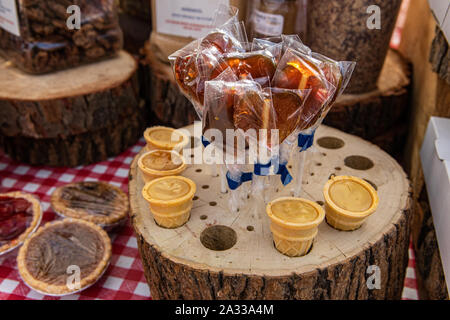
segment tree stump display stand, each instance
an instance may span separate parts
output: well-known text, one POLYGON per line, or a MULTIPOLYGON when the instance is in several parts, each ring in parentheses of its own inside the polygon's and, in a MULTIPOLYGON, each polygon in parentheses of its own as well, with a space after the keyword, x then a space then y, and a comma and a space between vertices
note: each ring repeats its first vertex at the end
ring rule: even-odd
POLYGON ((337 101, 325 119, 324 123, 348 133, 353 134, 376 144, 391 155, 401 154, 403 149, 407 131, 411 83, 411 69, 409 64, 403 56, 394 50, 389 50, 375 90, 361 94, 345 94, 339 97, 337 101))
POLYGON ((117 57, 96 63, 45 75, 31 75, 23 73, 0 58, 0 142, 6 153, 16 160, 35 165, 74 166, 100 161, 123 151, 138 140, 146 123, 146 110, 139 97, 139 86, 136 73, 137 65, 133 57, 122 51, 117 57))
MULTIPOLYGON (((378 209, 359 230, 348 232, 337 231, 324 222, 320 225, 318 235, 311 250, 306 256, 295 258, 284 256, 275 249, 269 227, 269 220, 265 212, 253 213, 244 209, 235 214, 228 211, 228 194, 220 193, 220 178, 211 175, 207 165, 192 165, 182 174, 196 182, 197 191, 190 219, 184 226, 176 229, 165 229, 157 226, 141 193, 144 184, 142 176, 137 167, 138 155, 131 165, 129 187, 132 223, 134 227, 146 277, 154 299, 400 299, 408 260, 408 249, 410 238, 411 198, 409 181, 398 163, 377 147, 356 137, 322 125, 317 131, 315 146, 319 151, 312 160, 310 173, 304 176, 302 196, 323 204, 323 188, 330 175, 353 175, 366 179, 378 189, 380 203, 378 209), (379 290, 369 285, 375 270, 379 271, 379 290), (223 249, 231 246, 228 250, 217 251, 212 249, 223 249)), ((286 195, 288 191, 279 191, 279 197, 286 195)))

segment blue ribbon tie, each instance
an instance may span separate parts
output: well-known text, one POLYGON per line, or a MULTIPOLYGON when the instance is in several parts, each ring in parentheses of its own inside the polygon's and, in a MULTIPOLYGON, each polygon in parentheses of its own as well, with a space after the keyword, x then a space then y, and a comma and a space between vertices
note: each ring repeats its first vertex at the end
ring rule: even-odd
POLYGON ((229 188, 232 190, 235 190, 241 186, 244 182, 251 181, 253 178, 253 173, 249 172, 245 172, 241 174, 240 178, 237 180, 235 180, 230 177, 230 172, 227 172, 226 176, 229 188))
POLYGON ((277 174, 280 175, 281 181, 284 186, 285 186, 292 182, 293 178, 288 169, 286 165, 287 164, 280 164, 279 167, 277 174))
POLYGON ((254 165, 254 174, 258 176, 268 176, 270 172, 270 169, 272 165, 272 162, 270 162, 266 164, 262 164, 258 163, 254 165))
POLYGON ((298 136, 298 147, 300 148, 300 152, 305 151, 310 148, 313 144, 316 130, 313 130, 312 133, 308 134, 306 134, 300 133, 298 136))
POLYGON ((205 148, 209 145, 210 145, 210 143, 203 135, 201 138, 202 143, 205 148))

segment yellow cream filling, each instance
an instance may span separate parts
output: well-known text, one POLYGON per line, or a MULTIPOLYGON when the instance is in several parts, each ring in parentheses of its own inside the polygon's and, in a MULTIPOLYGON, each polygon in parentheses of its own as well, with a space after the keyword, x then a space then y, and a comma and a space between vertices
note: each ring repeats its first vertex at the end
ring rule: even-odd
POLYGON ((162 129, 156 129, 150 132, 149 137, 149 139, 161 144, 165 144, 165 145, 174 147, 178 144, 182 143, 183 141, 183 136, 178 133, 174 130, 161 128, 162 129))
POLYGON ((172 159, 172 152, 156 151, 145 156, 142 162, 145 168, 149 168, 154 170, 163 171, 173 170, 178 168, 182 165, 181 159, 172 159))
POLYGON ((284 200, 275 202, 272 206, 272 211, 273 215, 286 222, 299 223, 307 223, 316 220, 319 214, 315 208, 309 204, 300 200, 284 200))
POLYGON ((341 180, 343 181, 338 181, 332 184, 329 190, 329 194, 332 201, 339 207, 345 210, 355 212, 363 212, 369 209, 373 202, 372 195, 365 187, 358 183, 350 180, 341 180))
POLYGON ((161 200, 168 201, 177 199, 182 197, 188 194, 191 188, 189 184, 182 180, 174 178, 169 178, 160 181, 156 183, 152 184, 148 190, 148 195, 152 198, 157 200, 161 200))

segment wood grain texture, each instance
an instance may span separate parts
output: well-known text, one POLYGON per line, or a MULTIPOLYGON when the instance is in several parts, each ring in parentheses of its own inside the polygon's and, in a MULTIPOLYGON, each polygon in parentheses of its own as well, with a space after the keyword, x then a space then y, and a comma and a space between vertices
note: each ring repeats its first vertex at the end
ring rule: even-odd
POLYGON ((448 42, 440 28, 436 26, 435 37, 432 43, 430 54, 430 62, 432 65, 432 70, 438 74, 440 78, 446 81, 449 86, 450 84, 450 53, 449 46, 448 42))
POLYGON ((172 70, 170 65, 162 62, 157 58, 152 50, 151 44, 147 42, 144 49, 149 71, 149 78, 147 91, 151 102, 151 109, 157 119, 163 124, 178 128, 192 124, 198 117, 192 105, 187 98, 183 95, 175 82, 173 75, 172 70))
POLYGON ((105 127, 75 135, 45 139, 39 139, 20 136, 11 137, 0 134, 0 147, 12 158, 17 161, 35 165, 74 167, 81 165, 86 165, 105 160, 110 157, 116 156, 135 143, 142 135, 142 133, 148 123, 148 111, 144 104, 140 104, 134 108, 134 113, 126 117, 121 118, 105 127))
MULTIPOLYGON (((343 148, 335 150, 315 146, 319 150, 310 161, 311 165, 303 183, 304 197, 316 201, 323 201, 322 189, 330 174, 355 175, 369 180, 377 186, 381 202, 377 212, 368 219, 361 229, 353 232, 340 232, 323 223, 319 228, 319 234, 309 255, 297 258, 289 258, 281 254, 274 248, 266 214, 248 208, 233 214, 227 210, 228 195, 220 193, 220 178, 212 177, 205 165, 192 165, 182 174, 194 180, 198 188, 190 220, 185 226, 171 230, 158 227, 151 216, 148 205, 141 195, 143 180, 137 169, 137 156, 131 166, 129 187, 131 215, 146 276, 154 299, 400 299, 408 258, 408 249, 412 208, 409 182, 400 166, 389 156, 377 147, 358 138, 322 125, 317 132, 317 137, 332 136, 343 140, 345 144, 343 148), (206 248, 200 243, 200 235, 208 226, 223 225, 231 227, 237 234, 237 243, 231 249, 224 251, 213 251, 206 248), (364 155, 374 162, 374 167, 366 171, 352 169, 344 165, 344 159, 351 155, 364 155), (366 271, 369 265, 376 265, 380 268, 381 286, 380 290, 369 290, 366 284, 369 275, 366 271), (248 231, 247 226, 253 226, 255 231, 248 231), (200 216, 208 216, 203 221, 200 216)), ((280 191, 281 196, 288 191, 280 191)))
POLYGON ((139 84, 136 74, 137 64, 134 58, 127 53, 121 52, 116 58, 68 70, 45 75, 29 75, 7 65, 4 60, 0 60, 0 134, 12 138, 17 137, 43 139, 57 138, 83 134, 90 131, 108 127, 116 123, 120 119, 131 116, 139 103, 139 84))
POLYGON ((387 52, 399 9, 402 1, 398 0, 385 1, 381 0, 310 0, 308 4, 308 23, 307 40, 312 50, 327 55, 334 59, 356 61, 357 65, 347 91, 349 93, 360 93, 374 90, 387 52), (366 13, 367 7, 377 5, 380 9, 381 29, 369 29, 366 24, 374 12, 366 13))
POLYGON ((353 134, 370 141, 378 145, 392 155, 397 154, 401 154, 406 136, 405 126, 409 116, 409 110, 411 83, 411 69, 409 63, 401 54, 394 50, 389 50, 375 90, 362 94, 343 94, 337 101, 325 119, 324 123, 348 133, 353 134))

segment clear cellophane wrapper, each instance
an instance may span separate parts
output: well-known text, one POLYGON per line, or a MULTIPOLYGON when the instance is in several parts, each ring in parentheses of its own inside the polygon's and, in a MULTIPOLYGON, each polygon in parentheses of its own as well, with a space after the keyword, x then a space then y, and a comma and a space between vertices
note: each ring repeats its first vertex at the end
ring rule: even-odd
MULTIPOLYGON (((256 205, 256 201, 249 201, 248 198, 258 198, 259 204, 273 199, 274 190, 285 187, 287 179, 278 172, 280 167, 286 165, 289 160, 294 164, 298 157, 298 137, 300 133, 313 132, 322 121, 337 98, 343 91, 350 78, 354 63, 337 62, 319 54, 314 53, 295 35, 285 35, 263 39, 255 39, 249 44, 242 26, 232 14, 232 10, 222 9, 224 24, 170 56, 175 78, 182 92, 190 99, 202 120, 204 136, 218 152, 217 158, 224 164, 219 172, 226 172, 226 178, 222 173, 222 180, 227 179, 230 194, 230 208, 235 211, 249 204, 256 205), (227 129, 233 132, 244 151, 240 153, 232 138, 231 145, 227 145, 227 129), (258 132, 266 129, 266 139, 261 139, 259 135, 253 136, 248 134, 249 129, 258 132), (252 152, 251 145, 258 145, 257 152, 252 152)), ((291 172, 294 177, 302 172, 300 164, 291 172)))
POLYGON ((18 34, 0 28, 0 53, 15 64, 19 68, 28 73, 39 74, 51 72, 92 62, 115 55, 122 48, 123 38, 118 20, 116 4, 114 0, 48 0, 44 1, 28 0, 10 0, 16 8, 18 25, 18 34), (73 21, 67 19, 71 16, 67 11, 69 7, 75 5, 80 9, 80 25, 72 29, 67 25, 73 21))

